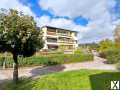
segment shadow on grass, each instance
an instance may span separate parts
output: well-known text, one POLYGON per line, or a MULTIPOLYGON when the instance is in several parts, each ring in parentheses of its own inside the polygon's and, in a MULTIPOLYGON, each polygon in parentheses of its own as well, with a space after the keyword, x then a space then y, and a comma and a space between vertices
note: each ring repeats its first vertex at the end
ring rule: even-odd
MULTIPOLYGON (((82 76, 78 76, 78 77, 83 77, 84 78, 83 76, 85 75, 85 77, 86 77, 86 75, 87 75, 87 79, 89 78, 89 80, 86 81, 90 81, 90 84, 89 84, 91 88, 90 90, 110 90, 110 81, 117 80, 120 81, 120 72, 109 72, 107 71, 107 72, 104 71, 103 73, 101 72, 99 74, 96 74, 96 73, 91 73, 86 71, 84 73, 81 74, 80 75, 82 75, 82 76), (87 74, 87 73, 90 73, 90 74, 87 74), (86 75, 85 74, 86 73, 86 75)), ((45 76, 45 78, 42 79, 38 78, 33 80, 33 79, 30 78, 22 78, 17 86, 12 81, 6 81, 6 82, 4 82, 4 83, 0 84, 0 90, 44 90, 42 87, 42 86, 45 87, 46 85, 55 85, 51 83, 51 81, 49 82, 49 78, 47 78, 47 76, 45 76), (43 84, 40 84, 40 83, 43 83, 43 84), (47 82, 46 80, 48 80, 47 82), (41 87, 41 89, 39 89, 41 87), (45 78, 46 78, 46 79, 45 78), (39 85, 40 84, 40 85, 39 85), (41 85, 41 86, 40 86, 41 85), (40 86, 40 87, 39 86, 40 86)), ((58 66, 56 66, 56 69, 55 68, 53 69, 54 72, 58 72, 58 71, 61 71, 61 68, 57 69, 58 66), (55 70, 54 69, 55 69, 55 70)), ((37 72, 39 68, 37 69, 37 71, 36 71, 36 69, 35 69, 35 72, 34 72, 34 70, 32 71, 32 73, 35 73, 33 75, 36 75, 36 73, 39 73, 37 72)), ((88 85, 88 83, 83 87, 88 88, 87 84, 88 85)), ((82 84, 82 83, 87 83, 83 81, 80 81, 80 82, 83 82, 81 83, 82 84)), ((59 90, 59 89, 56 89, 55 88, 51 90, 59 90)), ((45 90, 49 90, 49 88, 46 88, 45 90)), ((76 90, 80 90, 80 89, 76 89, 76 90)), ((72 82, 74 82, 74 79, 73 80, 72 82)), ((75 83, 75 84, 78 84, 79 82, 78 83, 75 83)), ((65 83, 63 82, 64 85, 65 83)), ((52 69, 52 67, 50 69, 52 69)), ((78 73, 77 75, 79 75, 78 73)), ((72 76, 74 78, 74 76, 72 76)), ((62 88, 61 90, 63 90, 62 88)), ((73 87, 74 87, 74 84, 73 87)), ((60 88, 60 87, 57 87, 60 88)), ((73 90, 73 89, 70 89, 73 90)), ((60 79, 59 77, 58 77, 60 79)), ((57 79, 57 80, 59 80, 57 79)), ((69 80, 68 81, 69 82, 69 80)), ((40 70, 41 71, 41 70, 40 70)), ((42 75, 42 74, 41 74, 42 75)), ((44 75, 44 74, 43 75, 44 75)), ((67 74, 68 75, 68 74, 67 74)), ((76 75, 75 75, 76 76, 76 75)), ((71 79, 71 78, 70 79, 71 79)), ((79 78, 78 79, 79 79, 79 78)), ((86 79, 86 78, 85 78, 86 79)), ((55 79, 56 80, 56 79, 55 79)), ((80 79, 81 80, 81 79, 80 79)), ((83 79, 84 80, 84 79, 83 79)), ((83 89, 82 90, 83 90, 83 89)), ((88 89, 87 89, 88 90, 88 89)))
MULTIPOLYGON (((14 80, 7 80, 7 79, 1 82, 3 83, 0 83, 0 90, 25 90, 23 88, 26 86, 28 86, 32 80, 31 78, 25 78, 23 77, 19 79, 19 83, 17 85, 12 81, 14 80)), ((27 88, 30 89, 32 87, 30 86, 27 88)))
POLYGON ((104 72, 104 73, 92 75, 89 77, 91 85, 91 90, 112 90, 110 89, 111 81, 120 81, 120 72, 104 72))

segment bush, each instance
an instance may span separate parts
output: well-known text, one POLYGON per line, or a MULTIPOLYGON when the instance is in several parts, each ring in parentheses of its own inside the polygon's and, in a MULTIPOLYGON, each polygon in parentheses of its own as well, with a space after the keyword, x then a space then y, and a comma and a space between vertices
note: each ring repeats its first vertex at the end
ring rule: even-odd
MULTIPOLYGON (((23 67, 25 66, 29 66, 44 65, 48 65, 46 66, 50 65, 63 64, 68 63, 79 62, 84 61, 93 60, 93 55, 91 54, 69 54, 71 55, 67 54, 53 54, 55 55, 51 55, 43 56, 44 55, 40 56, 34 56, 25 58, 21 57, 18 57, 19 66, 23 67)), ((7 57, 5 61, 6 65, 7 68, 8 66, 8 68, 13 66, 13 62, 12 57, 7 57)), ((0 63, 3 63, 2 62, 2 58, 0 58, 0 63)), ((0 64, 1 66, 2 64, 0 64)))
POLYGON ((99 52, 99 57, 104 58, 106 58, 106 52, 105 51, 103 52, 99 52))
POLYGON ((80 49, 78 49, 73 52, 76 54, 81 54, 82 52, 82 50, 80 49))
POLYGON ((51 62, 52 61, 56 62, 60 64, 68 63, 79 62, 84 61, 93 60, 93 55, 91 54, 62 54, 60 55, 52 56, 49 58, 51 62))
POLYGON ((120 62, 120 50, 118 49, 111 49, 107 50, 101 53, 100 56, 107 59, 107 62, 111 64, 120 62))

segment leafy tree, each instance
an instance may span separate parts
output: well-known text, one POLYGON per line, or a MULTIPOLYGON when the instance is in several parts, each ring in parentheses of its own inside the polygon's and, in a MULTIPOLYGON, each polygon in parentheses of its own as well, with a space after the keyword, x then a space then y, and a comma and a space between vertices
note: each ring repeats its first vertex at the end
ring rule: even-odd
POLYGON ((117 25, 114 31, 113 32, 113 36, 116 38, 120 37, 120 25, 117 25))
POLYGON ((22 13, 12 9, 8 10, 3 10, 3 8, 0 12, 0 51, 3 52, 11 52, 13 56, 14 64, 13 80, 14 80, 16 84, 18 81, 18 61, 17 59, 18 55, 23 55, 24 57, 28 57, 33 55, 36 51, 42 48, 43 46, 42 38, 39 30, 38 29, 34 20, 33 17, 26 15, 25 15, 22 13))
POLYGON ((117 25, 113 33, 115 40, 115 44, 117 48, 120 48, 120 25, 117 25))
POLYGON ((95 49, 97 50, 99 47, 99 45, 98 44, 93 42, 93 43, 80 44, 79 43, 79 47, 85 48, 89 48, 90 50, 95 49))
POLYGON ((120 49, 120 37, 116 38, 115 39, 115 44, 118 49, 120 49))
POLYGON ((104 51, 112 48, 115 48, 115 46, 112 40, 106 39, 99 42, 99 49, 100 51, 104 51))

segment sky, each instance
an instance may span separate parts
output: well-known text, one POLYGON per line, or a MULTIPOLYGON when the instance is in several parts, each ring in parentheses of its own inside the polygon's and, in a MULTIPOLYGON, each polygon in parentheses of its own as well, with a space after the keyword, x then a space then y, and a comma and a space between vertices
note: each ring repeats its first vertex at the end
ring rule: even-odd
POLYGON ((7 9, 11 8, 16 9, 19 11, 25 12, 23 13, 26 14, 33 16, 36 22, 37 22, 37 26, 41 27, 45 25, 61 28, 73 30, 78 31, 78 37, 79 43, 88 43, 97 42, 103 39, 110 38, 108 39, 113 39, 112 31, 113 33, 113 31, 120 22, 120 0, 0 0, 0 8, 4 8, 7 9))

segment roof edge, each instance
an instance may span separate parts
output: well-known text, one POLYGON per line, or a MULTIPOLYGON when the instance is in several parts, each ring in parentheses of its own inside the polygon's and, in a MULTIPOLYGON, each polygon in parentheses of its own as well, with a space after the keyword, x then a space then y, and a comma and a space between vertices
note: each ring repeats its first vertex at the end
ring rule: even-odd
POLYGON ((47 26, 42 26, 41 28, 47 27, 48 28, 54 29, 58 29, 70 31, 78 33, 78 31, 71 30, 62 28, 55 27, 49 26, 45 25, 47 26))

